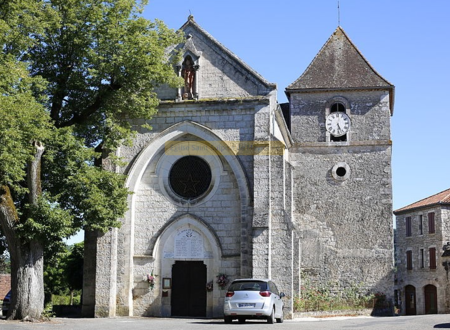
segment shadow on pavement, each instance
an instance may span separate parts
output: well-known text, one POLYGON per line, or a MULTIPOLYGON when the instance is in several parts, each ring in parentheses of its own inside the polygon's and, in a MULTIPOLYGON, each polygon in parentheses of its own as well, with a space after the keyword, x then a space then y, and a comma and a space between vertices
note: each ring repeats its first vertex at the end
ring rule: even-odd
POLYGON ((436 328, 450 328, 450 323, 445 323, 441 324, 437 324, 433 327, 436 328))
MULTIPOLYGON (((195 321, 197 322, 190 322, 191 324, 208 325, 216 324, 219 325, 229 325, 227 326, 231 325, 226 323, 222 320, 214 320, 210 321, 202 322, 195 321)), ((268 324, 267 321, 263 320, 246 320, 246 322, 242 324, 268 324)), ((232 324, 239 324, 239 322, 235 320, 235 321, 232 322, 232 324)))

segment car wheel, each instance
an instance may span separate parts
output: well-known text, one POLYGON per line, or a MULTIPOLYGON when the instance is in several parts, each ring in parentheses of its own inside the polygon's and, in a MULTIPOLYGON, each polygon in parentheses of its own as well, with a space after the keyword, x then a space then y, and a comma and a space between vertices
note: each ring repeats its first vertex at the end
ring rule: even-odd
POLYGON ((246 321, 246 319, 244 318, 239 318, 238 321, 240 323, 245 323, 246 321))
POLYGON ((283 314, 282 312, 280 318, 276 318, 276 322, 279 323, 283 323, 284 319, 283 314))
POLYGON ((267 319, 267 323, 272 324, 273 324, 275 320, 274 314, 274 310, 273 308, 271 314, 267 319))
POLYGON ((232 318, 229 316, 224 316, 224 322, 228 324, 232 323, 232 318))

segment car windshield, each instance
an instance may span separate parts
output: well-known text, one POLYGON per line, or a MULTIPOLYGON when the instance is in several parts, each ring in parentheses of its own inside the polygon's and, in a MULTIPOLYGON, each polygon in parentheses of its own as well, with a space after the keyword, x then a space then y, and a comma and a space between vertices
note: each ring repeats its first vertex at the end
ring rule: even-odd
POLYGON ((234 282, 229 288, 229 291, 266 291, 268 286, 266 282, 250 281, 242 281, 238 282, 234 282))

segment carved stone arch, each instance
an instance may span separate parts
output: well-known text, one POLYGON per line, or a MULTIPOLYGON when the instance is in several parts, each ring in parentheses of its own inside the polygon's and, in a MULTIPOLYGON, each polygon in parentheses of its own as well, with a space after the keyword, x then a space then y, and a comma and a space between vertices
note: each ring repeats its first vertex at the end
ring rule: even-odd
POLYGON ((201 61, 202 52, 197 50, 194 43, 192 35, 188 34, 182 51, 184 52, 181 62, 178 63, 177 67, 179 76, 183 77, 185 82, 183 87, 178 88, 178 100, 195 99, 199 99, 199 77, 198 72, 201 65, 200 61, 201 61))
MULTIPOLYGON (((192 121, 184 121, 175 124, 163 131, 148 144, 139 154, 131 167, 126 180, 126 185, 131 191, 135 191, 142 177, 144 172, 148 165, 159 152, 165 148, 167 144, 186 134, 192 134, 201 140, 206 141, 221 151, 220 155, 225 159, 232 169, 237 181, 242 206, 249 207, 251 198, 248 180, 243 167, 231 148, 217 135, 212 130, 207 127, 192 121)), ((133 199, 133 194, 129 198, 133 199)))
POLYGON ((186 41, 184 45, 183 49, 185 52, 185 54, 193 56, 197 59, 201 58, 202 52, 197 50, 195 46, 194 40, 192 35, 190 34, 189 33, 186 37, 186 41))
MULTIPOLYGON (((184 135, 190 134, 216 147, 215 149, 222 151, 219 156, 227 162, 231 169, 236 180, 239 192, 241 214, 242 232, 242 242, 247 242, 248 238, 243 236, 250 235, 247 224, 251 222, 251 212, 252 214, 250 187, 245 171, 239 160, 225 142, 209 128, 192 121, 184 121, 175 124, 158 134, 138 155, 131 166, 126 179, 126 187, 133 192, 137 191, 143 176, 150 163, 163 152, 167 144, 180 138, 184 135)), ((128 201, 129 208, 125 215, 123 225, 121 230, 126 238, 123 246, 125 258, 124 262, 127 269, 125 284, 123 290, 128 292, 128 297, 129 315, 133 315, 133 296, 132 292, 134 277, 134 243, 135 231, 136 205, 137 199, 136 194, 132 194, 128 196, 128 201)), ((246 252, 241 252, 241 269, 247 269, 251 251, 250 247, 241 249, 246 252)))
POLYGON ((168 222, 160 229, 156 235, 157 237, 156 241, 151 245, 149 251, 152 255, 154 259, 159 258, 158 254, 161 253, 160 248, 164 247, 165 243, 168 238, 176 229, 186 225, 198 230, 206 237, 211 245, 212 250, 213 254, 213 258, 218 259, 222 258, 222 246, 218 237, 212 228, 204 221, 198 217, 194 215, 186 213, 186 214, 181 215, 172 220, 168 222))
MULTIPOLYGON (((177 299, 184 290, 180 290, 180 276, 184 277, 189 275, 189 271, 190 267, 184 268, 187 274, 180 274, 178 266, 183 263, 185 267, 194 264, 198 265, 201 264, 201 272, 194 275, 196 277, 201 279, 204 277, 205 282, 199 285, 204 286, 199 288, 197 280, 194 291, 201 295, 204 294, 204 301, 198 297, 194 298, 200 300, 205 310, 207 317, 213 317, 218 305, 218 300, 219 296, 218 292, 208 295, 204 292, 207 281, 213 280, 223 265, 223 258, 222 247, 219 239, 212 228, 206 224, 203 220, 189 213, 186 213, 169 221, 157 234, 158 237, 152 249, 151 253, 155 269, 161 278, 172 279, 173 286, 170 291, 166 291, 167 302, 171 305, 162 302, 154 311, 156 315, 167 317, 175 315, 173 309, 176 304, 177 299), (179 271, 174 271, 177 267, 179 271)), ((183 289, 191 285, 184 282, 183 289)), ((187 291, 192 293, 188 287, 187 291)), ((177 305, 176 309, 180 309, 177 305)))
MULTIPOLYGON (((183 56, 181 62, 180 61, 179 65, 182 65, 188 58, 192 60, 193 64, 193 65, 198 66, 200 65, 200 56, 196 55, 190 51, 186 51, 183 56)), ((197 69, 199 69, 198 67, 197 69)))

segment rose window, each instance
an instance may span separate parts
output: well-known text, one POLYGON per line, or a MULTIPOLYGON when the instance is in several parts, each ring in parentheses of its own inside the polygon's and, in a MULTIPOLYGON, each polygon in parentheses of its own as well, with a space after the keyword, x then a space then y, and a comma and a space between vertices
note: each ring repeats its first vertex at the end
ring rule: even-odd
POLYGON ((169 174, 169 183, 172 190, 175 193, 179 196, 188 199, 193 199, 201 196, 207 191, 211 183, 211 170, 207 162, 201 158, 196 156, 185 156, 176 161, 172 167, 169 174))

